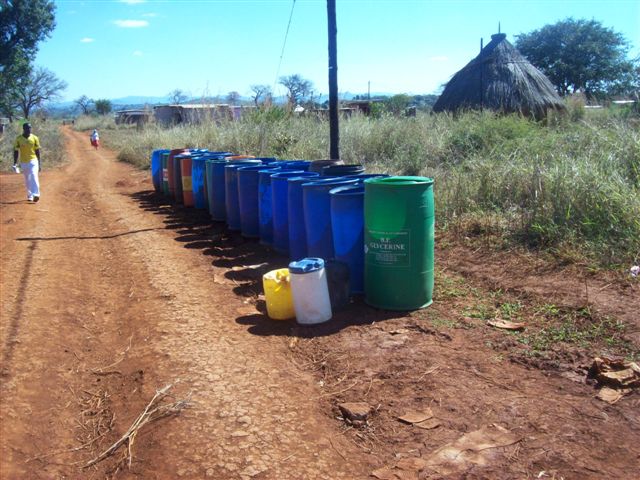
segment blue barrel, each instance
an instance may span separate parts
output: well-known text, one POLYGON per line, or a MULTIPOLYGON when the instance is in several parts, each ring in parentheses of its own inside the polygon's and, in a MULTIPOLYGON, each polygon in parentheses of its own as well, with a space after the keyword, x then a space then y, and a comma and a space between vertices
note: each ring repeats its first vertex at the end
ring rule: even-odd
POLYGON ((350 293, 364 293, 364 185, 359 183, 355 185, 341 186, 330 190, 331 218, 332 233, 335 259, 349 265, 350 293))
POLYGON ((162 161, 161 157, 162 153, 166 153, 170 150, 162 149, 157 149, 152 152, 151 159, 151 172, 153 185, 156 192, 160 193, 162 190, 162 161))
POLYGON ((213 166, 215 161, 219 161, 221 160, 207 159, 205 161, 205 179, 209 214, 212 215, 212 210, 214 203, 214 198, 213 175, 213 166))
POLYGON ((225 192, 225 167, 228 163, 225 159, 209 160, 210 166, 211 176, 208 180, 208 184, 211 188, 212 193, 209 197, 210 203, 209 211, 211 216, 214 221, 226 221, 225 192))
POLYGON ((194 207, 197 209, 207 209, 208 205, 208 200, 206 190, 205 176, 206 174, 206 158, 202 155, 197 157, 193 157, 192 164, 192 184, 194 203, 194 207))
POLYGON ((265 165, 259 165, 243 166, 238 169, 238 188, 240 215, 241 233, 244 237, 251 238, 258 238, 260 234, 259 225, 259 201, 258 197, 259 183, 259 171, 274 170, 278 168, 277 165, 267 164, 265 165))
POLYGON ((224 168, 225 182, 225 197, 226 219, 229 230, 236 231, 241 229, 239 200, 238 179, 237 170, 242 167, 253 165, 262 165, 261 160, 247 159, 229 161, 224 168))
POLYGON ((214 198, 213 172, 213 161, 224 161, 226 157, 234 155, 233 153, 229 152, 216 151, 214 152, 208 152, 202 156, 205 160, 205 189, 207 197, 207 208, 213 220, 213 207, 215 203, 214 198))
POLYGON ((333 165, 325 166, 322 170, 322 176, 340 176, 355 175, 364 173, 365 169, 364 165, 358 164, 346 164, 344 165, 333 165))
POLYGON ((331 215, 329 191, 336 187, 345 185, 356 184, 358 180, 348 179, 338 179, 321 180, 302 184, 303 194, 303 203, 305 223, 305 230, 307 242, 307 252, 309 256, 322 258, 326 260, 332 259, 334 255, 331 221, 331 215))
POLYGON ((316 176, 315 174, 303 171, 287 170, 286 171, 275 173, 271 176, 272 200, 273 234, 273 246, 276 252, 289 255, 289 231, 288 208, 288 179, 293 177, 316 176))
POLYGON ((278 162, 280 167, 289 170, 296 170, 309 171, 310 166, 312 162, 307 160, 282 160, 278 162))
POLYGON ((319 178, 319 173, 313 172, 307 172, 305 177, 297 176, 288 179, 288 192, 287 199, 289 227, 289 252, 290 258, 294 261, 300 260, 308 256, 307 253, 306 233, 304 219, 302 184, 310 182, 310 177, 319 178))
POLYGON ((257 160, 261 160, 263 164, 270 164, 278 161, 276 157, 253 157, 257 160))
POLYGON ((260 243, 266 245, 271 245, 273 241, 273 228, 272 205, 271 176, 272 174, 284 170, 278 167, 277 169, 261 171, 258 175, 259 176, 258 195, 259 221, 259 231, 260 243))

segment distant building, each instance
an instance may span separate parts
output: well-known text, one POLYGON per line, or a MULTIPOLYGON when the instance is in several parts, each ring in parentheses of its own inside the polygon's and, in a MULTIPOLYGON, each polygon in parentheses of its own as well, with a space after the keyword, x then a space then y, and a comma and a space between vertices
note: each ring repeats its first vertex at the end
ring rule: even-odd
POLYGON ((491 110, 503 113, 515 112, 538 119, 544 118, 549 110, 564 110, 565 106, 552 84, 545 75, 524 58, 506 39, 506 34, 500 33, 491 36, 491 42, 484 47, 476 58, 472 60, 462 69, 456 73, 448 83, 433 108, 434 112, 448 111, 453 112, 469 110, 491 110))
POLYGON ((357 112, 363 114, 367 116, 371 114, 371 106, 372 100, 351 100, 349 101, 345 101, 341 102, 343 107, 347 109, 351 109, 352 111, 357 112))
POLYGON ((10 123, 8 118, 0 117, 0 134, 3 134, 6 128, 9 124, 10 123))
POLYGON ((219 122, 225 120, 231 120, 235 121, 240 120, 246 111, 256 108, 252 106, 231 106, 227 104, 174 104, 172 105, 160 105, 154 107, 154 113, 155 121, 159 124, 167 126, 185 123, 189 123, 194 124, 206 122, 219 122))
POLYGON ((151 118, 152 113, 148 110, 136 109, 132 109, 128 110, 122 110, 114 112, 115 118, 115 124, 132 124, 141 125, 149 122, 151 118))

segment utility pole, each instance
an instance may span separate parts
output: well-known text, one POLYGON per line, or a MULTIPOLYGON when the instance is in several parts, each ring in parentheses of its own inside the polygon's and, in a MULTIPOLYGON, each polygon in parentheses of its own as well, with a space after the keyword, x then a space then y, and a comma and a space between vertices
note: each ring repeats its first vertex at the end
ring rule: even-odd
POLYGON ((330 131, 330 159, 340 159, 339 148, 339 127, 338 104, 337 60, 337 36, 336 9, 335 0, 327 0, 328 28, 329 72, 329 109, 330 131))

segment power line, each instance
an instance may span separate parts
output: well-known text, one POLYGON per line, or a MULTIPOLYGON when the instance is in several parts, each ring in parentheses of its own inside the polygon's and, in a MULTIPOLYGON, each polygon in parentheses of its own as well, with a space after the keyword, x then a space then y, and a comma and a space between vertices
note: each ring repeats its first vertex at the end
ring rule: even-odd
POLYGON ((283 58, 289 31, 295 6, 296 0, 293 0, 292 6, 285 35, 284 39, 281 53, 277 70, 272 90, 275 92, 275 87, 276 87, 283 58))

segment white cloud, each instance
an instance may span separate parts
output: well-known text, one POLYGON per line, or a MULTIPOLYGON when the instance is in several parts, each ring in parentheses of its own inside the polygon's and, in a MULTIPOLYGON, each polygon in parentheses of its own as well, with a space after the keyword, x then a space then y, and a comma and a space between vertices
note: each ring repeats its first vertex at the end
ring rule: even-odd
POLYGON ((430 57, 429 60, 437 62, 445 62, 449 60, 450 59, 446 56, 432 56, 434 57, 430 57))
POLYGON ((81 43, 91 43, 95 41, 95 39, 89 37, 85 37, 80 40, 81 43))
POLYGON ((144 3, 147 1, 145 0, 119 0, 120 3, 124 3, 133 5, 134 4, 139 4, 144 3))
POLYGON ((143 56, 143 52, 139 50, 137 50, 133 52, 133 56, 137 56, 139 57, 143 56))
POLYGON ((113 23, 119 27, 126 28, 136 28, 147 27, 149 24, 149 22, 145 20, 115 20, 113 23))
POLYGON ((156 13, 146 13, 141 15, 144 17, 156 17, 159 15, 156 13))

